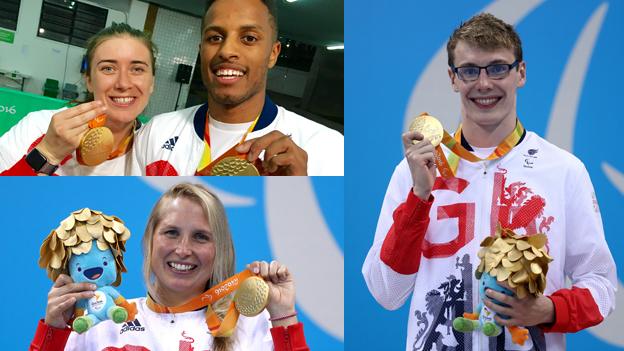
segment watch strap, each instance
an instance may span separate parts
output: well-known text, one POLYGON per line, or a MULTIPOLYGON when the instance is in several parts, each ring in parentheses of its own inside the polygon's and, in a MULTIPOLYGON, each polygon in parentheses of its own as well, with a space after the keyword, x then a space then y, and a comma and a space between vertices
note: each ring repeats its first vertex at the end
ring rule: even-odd
POLYGON ((32 167, 35 172, 44 174, 51 175, 55 172, 59 165, 54 165, 48 162, 47 158, 36 148, 33 148, 26 156, 26 162, 32 167))

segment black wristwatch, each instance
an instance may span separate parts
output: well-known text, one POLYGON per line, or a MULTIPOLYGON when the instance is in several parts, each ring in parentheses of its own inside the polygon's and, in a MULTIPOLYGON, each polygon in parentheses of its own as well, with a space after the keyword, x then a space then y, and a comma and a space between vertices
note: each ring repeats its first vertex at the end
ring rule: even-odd
POLYGON ((50 175, 54 173, 58 167, 58 165, 54 165, 49 163, 47 159, 44 155, 40 153, 38 149, 34 148, 26 156, 26 161, 32 168, 36 173, 41 173, 45 174, 50 175))

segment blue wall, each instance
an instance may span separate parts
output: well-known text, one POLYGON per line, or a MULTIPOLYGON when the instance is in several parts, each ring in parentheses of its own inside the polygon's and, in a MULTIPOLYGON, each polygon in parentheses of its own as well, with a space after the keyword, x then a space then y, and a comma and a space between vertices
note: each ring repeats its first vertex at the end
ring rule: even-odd
MULTIPOLYGON (((311 348, 317 350, 341 350, 343 346, 342 336, 343 302, 342 290, 343 231, 343 181, 342 177, 314 178, 297 177, 270 179, 210 179, 191 178, 193 182, 202 182, 220 193, 220 197, 225 204, 235 244, 238 271, 253 260, 279 260, 287 264, 293 273, 297 287, 299 315, 305 326, 306 337, 311 348), (325 292, 313 290, 324 288, 315 281, 309 281, 310 274, 305 269, 313 270, 330 281, 340 281, 334 291, 340 293, 325 299, 325 292), (333 251, 335 260, 331 266, 317 260, 324 252, 316 252, 320 248, 333 251), (288 253, 277 245, 277 240, 286 240, 298 237, 298 244, 290 245, 288 253), (289 208, 279 213, 270 210, 278 207, 280 202, 289 208), (289 253, 299 250, 307 253, 293 258, 289 253), (324 307, 329 299, 334 306, 324 307), (287 232, 281 224, 287 224, 287 232), (314 233, 314 239, 308 232, 314 233)), ((48 291, 52 283, 37 263, 40 245, 47 234, 75 209, 87 207, 116 215, 125 221, 132 234, 127 244, 126 265, 130 271, 124 275, 119 291, 126 297, 146 296, 141 272, 142 258, 140 243, 147 219, 153 205, 164 189, 172 182, 181 182, 180 178, 81 177, 77 178, 61 177, 47 178, 7 177, 0 180, 3 199, 0 210, 3 227, 5 272, 3 276, 2 292, 4 317, 0 321, 0 338, 3 350, 26 350, 34 334, 38 319, 44 317, 48 291)))
MULTIPOLYGON (((624 4, 620 1, 551 1, 363 1, 347 0, 345 6, 346 61, 345 66, 345 104, 347 145, 346 190, 347 259, 345 264, 346 334, 348 350, 401 350, 405 348, 408 306, 396 311, 385 311, 371 297, 362 278, 361 267, 373 239, 377 219, 387 184, 394 168, 403 157, 401 139, 405 117, 415 117, 415 112, 409 110, 411 100, 415 111, 427 111, 444 120, 447 130, 454 130, 459 119, 458 112, 450 117, 448 111, 459 111, 459 97, 451 93, 445 66, 441 66, 438 84, 427 83, 438 96, 424 101, 412 96, 415 87, 426 80, 426 69, 459 22, 487 8, 494 8, 493 14, 517 17, 517 29, 522 39, 527 67, 527 85, 519 91, 518 113, 525 126, 545 137, 550 120, 557 117, 564 124, 575 126, 571 135, 558 127, 549 134, 551 140, 563 140, 570 137, 569 149, 584 162, 592 178, 602 213, 607 239, 621 273, 624 250, 620 223, 624 188, 624 159, 621 152, 622 108, 622 75, 624 4), (579 98, 568 99, 562 106, 573 112, 562 114, 551 114, 557 92, 572 88, 571 84, 559 86, 566 66, 573 63, 573 49, 592 18, 597 29, 593 50, 587 49, 575 56, 589 55, 586 75, 581 81, 579 98)), ((624 346, 624 337, 614 327, 624 322, 621 305, 599 336, 585 331, 567 337, 570 350, 616 350, 624 346)), ((581 66, 570 66, 577 75, 585 69, 581 66)))

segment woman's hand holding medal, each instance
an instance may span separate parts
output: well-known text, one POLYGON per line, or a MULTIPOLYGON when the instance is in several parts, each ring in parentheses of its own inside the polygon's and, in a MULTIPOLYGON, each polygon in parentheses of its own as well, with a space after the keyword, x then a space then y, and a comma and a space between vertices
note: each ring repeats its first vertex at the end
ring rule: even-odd
POLYGON ((47 158, 49 163, 59 165, 61 161, 79 147, 83 136, 89 129, 89 122, 106 111, 106 107, 101 101, 94 101, 70 108, 57 113, 52 118, 48 130, 41 142, 37 145, 37 149, 47 158))
POLYGON ((288 325, 297 323, 295 308, 295 286, 293 278, 291 274, 286 266, 277 261, 273 261, 269 263, 265 261, 255 261, 247 266, 247 268, 265 280, 269 287, 269 301, 266 307, 273 321, 273 326, 288 325), (291 316, 286 319, 281 317, 291 316))

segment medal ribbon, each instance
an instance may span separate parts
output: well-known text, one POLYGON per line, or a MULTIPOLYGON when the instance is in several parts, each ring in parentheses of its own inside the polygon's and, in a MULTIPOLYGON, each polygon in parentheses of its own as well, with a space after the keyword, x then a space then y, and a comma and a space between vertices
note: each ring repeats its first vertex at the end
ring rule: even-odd
POLYGON ((136 127, 136 120, 135 120, 130 134, 125 137, 119 145, 116 150, 112 151, 109 155, 107 159, 108 160, 114 159, 115 158, 126 153, 131 147, 132 145, 136 127))
MULTIPOLYGON (((206 110, 206 117, 204 133, 204 150, 198 166, 196 174, 201 174, 212 162, 210 142, 209 127, 209 114, 206 110)), ((252 124, 244 134, 241 140, 233 148, 243 143, 246 139, 249 133, 255 131, 255 127, 260 117, 260 113, 254 120, 252 124)))
POLYGON ((216 337, 231 335, 236 325, 239 316, 239 312, 235 307, 232 301, 223 320, 214 312, 210 305, 231 293, 235 291, 244 280, 254 275, 251 271, 245 270, 220 283, 201 294, 196 296, 183 304, 175 307, 170 307, 156 303, 148 294, 147 301, 147 306, 152 310, 159 313, 180 313, 192 311, 207 307, 206 316, 206 322, 212 335, 216 337))
POLYGON ((470 162, 476 162, 488 160, 494 160, 502 157, 505 155, 518 144, 526 130, 518 119, 515 128, 496 148, 487 158, 483 159, 476 156, 461 145, 461 124, 452 137, 448 132, 444 131, 442 142, 451 152, 447 160, 439 144, 434 150, 434 156, 436 164, 440 173, 443 178, 447 179, 455 177, 459 162, 459 157, 470 162))

